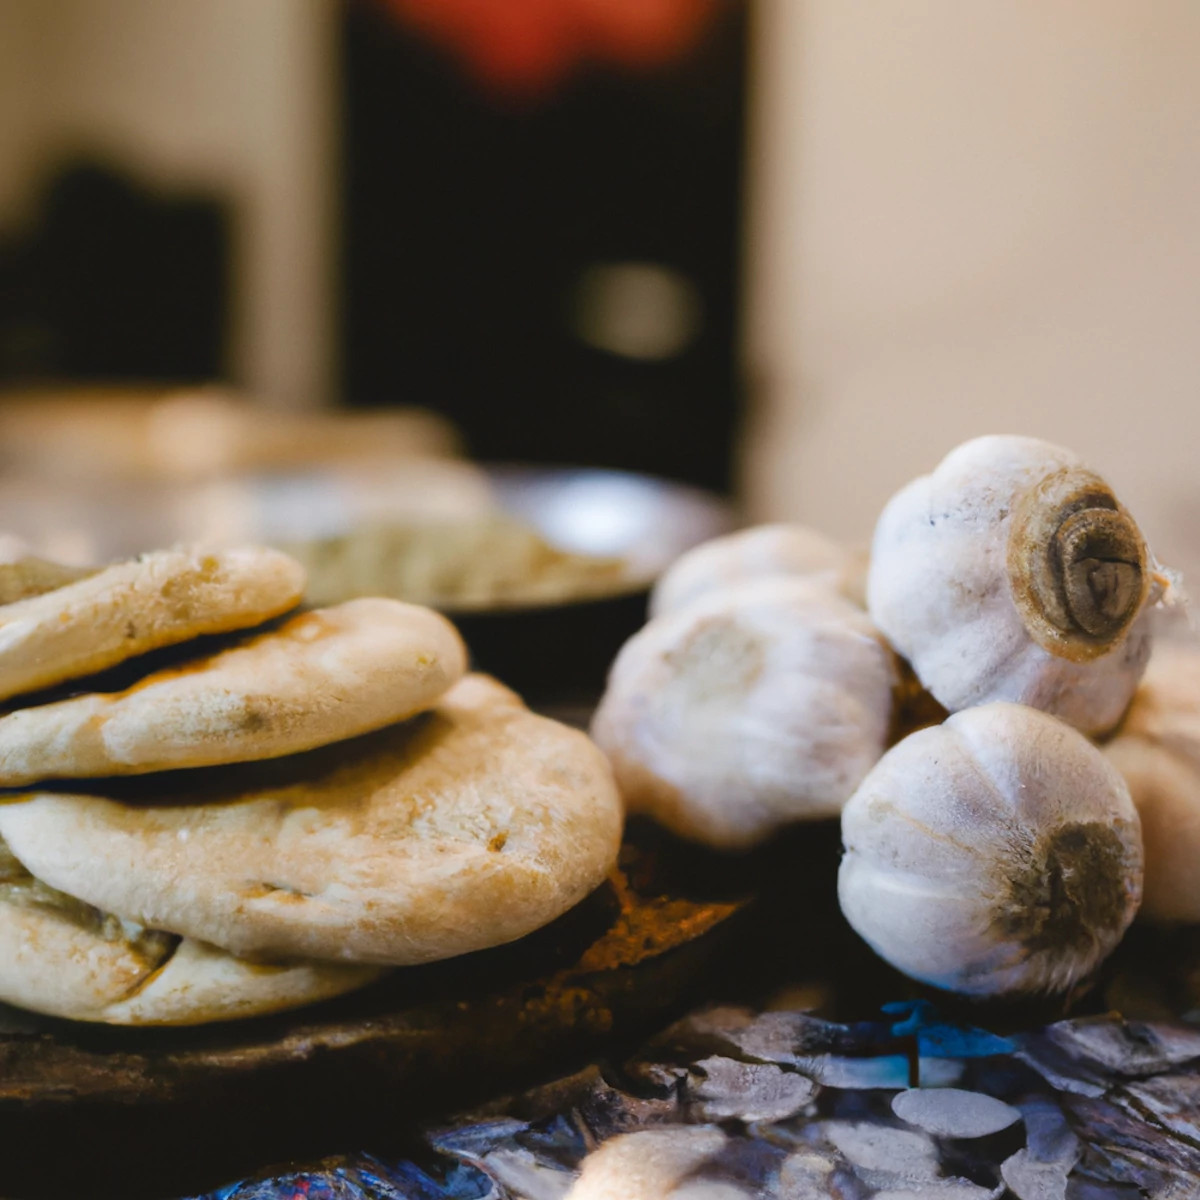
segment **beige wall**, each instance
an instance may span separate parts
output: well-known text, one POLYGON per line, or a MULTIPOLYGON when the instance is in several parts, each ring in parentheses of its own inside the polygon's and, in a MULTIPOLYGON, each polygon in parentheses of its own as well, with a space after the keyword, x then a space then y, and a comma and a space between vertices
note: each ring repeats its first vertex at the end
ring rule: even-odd
POLYGON ((36 5, 28 0, 0 0, 0 229, 24 218, 40 131, 40 116, 35 103, 36 57, 36 5))
POLYGON ((753 515, 803 518, 849 538, 867 536, 881 502, 904 480, 927 469, 957 441, 984 432, 1025 432, 1065 442, 1105 470, 1161 552, 1200 568, 1200 2, 1181 0, 762 0, 757 42, 760 76, 751 189, 751 269, 747 348, 758 403, 749 434, 743 479, 753 515))
POLYGON ((234 317, 234 367, 239 378, 272 402, 306 404, 326 398, 332 377, 331 299, 333 206, 337 190, 332 175, 335 0, 0 0, 0 221, 19 218, 42 169, 67 150, 97 150, 114 155, 152 183, 220 189, 235 200, 235 250, 238 302, 234 317))

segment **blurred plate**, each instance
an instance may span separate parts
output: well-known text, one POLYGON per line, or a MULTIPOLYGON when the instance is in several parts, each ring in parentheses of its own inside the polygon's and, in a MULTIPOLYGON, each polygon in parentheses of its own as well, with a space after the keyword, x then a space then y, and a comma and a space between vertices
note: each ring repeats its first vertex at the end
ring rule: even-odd
POLYGON ((475 465, 458 461, 421 459, 246 475, 198 483, 52 483, 45 477, 0 476, 1 532, 17 534, 37 552, 72 564, 106 561, 181 542, 225 545, 249 542, 284 544, 343 535, 368 525, 472 522, 503 512, 532 527, 551 545, 567 552, 622 559, 627 566, 619 583, 603 596, 522 603, 512 596, 501 606, 468 609, 450 601, 437 605, 459 622, 478 664, 535 700, 594 699, 618 647, 644 622, 648 590, 661 571, 685 550, 733 527, 733 514, 726 501, 700 490, 648 476, 614 470, 475 465))
POLYGON ((21 537, 41 553, 82 563, 109 560, 184 541, 226 545, 253 540, 271 543, 340 535, 368 523, 472 520, 500 510, 533 526, 554 546, 578 553, 625 558, 634 581, 644 586, 684 550, 731 527, 730 506, 711 493, 647 476, 614 470, 504 466, 480 467, 458 461, 429 459, 396 463, 242 475, 196 484, 139 482, 73 482, 9 472, 0 478, 0 506, 4 531, 21 537))
POLYGON ((117 559, 182 542, 216 545, 299 540, 337 535, 366 523, 388 520, 417 522, 472 520, 492 510, 495 503, 486 473, 464 462, 424 459, 365 465, 239 475, 199 482, 74 478, 8 473, 0 478, 0 506, 5 532, 24 538, 39 554, 80 565, 117 559))
POLYGON ((612 470, 494 467, 488 473, 500 509, 534 526, 551 545, 576 553, 625 559, 630 586, 646 589, 683 551, 733 528, 732 507, 714 495, 701 490, 647 476, 612 470))

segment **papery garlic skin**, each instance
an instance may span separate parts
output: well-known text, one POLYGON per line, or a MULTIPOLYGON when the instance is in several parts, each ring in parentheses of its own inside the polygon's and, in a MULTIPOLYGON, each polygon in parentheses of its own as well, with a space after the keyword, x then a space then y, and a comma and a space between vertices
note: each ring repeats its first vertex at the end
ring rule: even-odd
POLYGON ((704 1166, 712 1163, 730 1143, 730 1137, 719 1128, 702 1125, 673 1125, 624 1133, 606 1141, 583 1160, 579 1176, 563 1200, 749 1200, 750 1192, 727 1179, 703 1177, 704 1166))
POLYGON ((822 582, 861 607, 865 605, 865 556, 801 525, 771 524, 752 527, 707 541, 680 556, 659 579, 652 591, 649 610, 652 617, 677 610, 703 595, 755 579, 793 577, 822 582))
POLYGON ((876 526, 866 591, 870 615, 934 697, 951 712, 996 700, 1017 702, 1051 712, 1089 735, 1101 736, 1119 723, 1144 669, 1151 649, 1150 605, 1158 596, 1157 569, 1136 526, 1101 481, 1072 452, 1032 438, 989 435, 966 443, 951 452, 931 474, 913 481, 890 500, 876 526), (1049 598, 1061 610, 1046 616, 1045 580, 1052 572, 1049 563, 1077 590, 1091 577, 1103 586, 1106 571, 1123 571, 1103 599, 1118 611, 1091 613, 1100 626, 1080 627, 1060 596, 1049 598), (1084 556, 1064 572, 1053 537, 1061 530, 1064 544, 1084 556), (1123 539, 1119 552, 1106 543, 1087 548, 1088 521, 1099 527, 1096 538, 1123 539), (1071 492, 1089 488, 1101 498, 1080 514, 1071 492), (1135 560, 1112 565, 1103 560, 1123 555, 1135 560))
POLYGON ((609 757, 629 810, 648 813, 677 834, 719 848, 745 847, 761 840, 781 826, 799 820, 836 816, 847 798, 886 747, 898 674, 895 656, 864 613, 820 584, 798 579, 753 581, 699 598, 681 610, 656 618, 625 644, 614 663, 591 733, 609 757))
POLYGON ((1096 747, 1061 720, 1022 705, 995 703, 955 713, 943 725, 916 732, 890 750, 863 781, 841 815, 845 852, 839 875, 839 897, 845 918, 882 958, 912 978, 939 988, 977 996, 1065 991, 1083 978, 1116 946, 1138 909, 1144 866, 1138 817, 1123 780, 1096 747))
POLYGON ((1145 884, 1141 916, 1161 922, 1200 922, 1200 646, 1169 642, 1159 644, 1117 736, 1103 748, 1107 757, 1123 775, 1141 819, 1145 854, 1145 884))

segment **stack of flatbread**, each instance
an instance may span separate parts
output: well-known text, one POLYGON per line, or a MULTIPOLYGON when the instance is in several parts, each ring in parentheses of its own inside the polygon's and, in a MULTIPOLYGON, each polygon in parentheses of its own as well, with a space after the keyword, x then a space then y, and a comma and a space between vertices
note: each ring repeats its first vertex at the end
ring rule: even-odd
POLYGON ((583 734, 529 712, 516 695, 490 678, 467 673, 467 653, 454 627, 431 610, 393 600, 369 598, 303 611, 304 570, 285 554, 259 547, 216 552, 177 548, 88 573, 13 554, 0 554, 0 988, 0 1000, 64 1018, 125 1024, 188 1024, 254 1015, 306 1004, 363 986, 386 969, 454 956, 517 939, 565 912, 601 883, 615 862, 621 831, 621 805, 606 760, 583 734))

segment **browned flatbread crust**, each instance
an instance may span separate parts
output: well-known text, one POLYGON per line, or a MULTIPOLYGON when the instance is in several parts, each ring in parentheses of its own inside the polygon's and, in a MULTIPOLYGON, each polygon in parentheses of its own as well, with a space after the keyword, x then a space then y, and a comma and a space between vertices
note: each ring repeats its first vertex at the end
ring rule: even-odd
POLYGON ((78 679, 149 651, 204 635, 251 627, 297 606, 304 591, 304 571, 294 560, 277 551, 259 546, 217 551, 184 548, 152 553, 102 570, 76 582, 0 607, 0 699, 78 679))
POLYGON ((0 834, 27 869, 46 884, 141 925, 192 937, 244 956, 406 964, 444 958, 513 940, 551 921, 591 892, 614 867, 623 816, 608 762, 584 734, 530 713, 513 693, 484 676, 467 676, 425 717, 307 755, 218 771, 201 782, 192 771, 167 782, 158 803, 39 792, 0 806, 0 834))
POLYGON ((273 966, 249 962, 193 940, 160 935, 123 937, 119 927, 106 932, 52 908, 19 905, 0 901, 0 1000, 49 1015, 84 1021, 126 1025, 184 1025, 255 1016, 305 1005, 361 987, 379 976, 375 968, 305 961, 273 966))
POLYGON ((80 696, 0 716, 0 786, 20 786, 40 779, 121 775, 258 760, 297 753, 379 729, 429 708, 466 670, 466 650, 454 626, 434 611, 388 599, 364 599, 291 617, 282 624, 208 658, 149 675, 124 692, 80 696))

